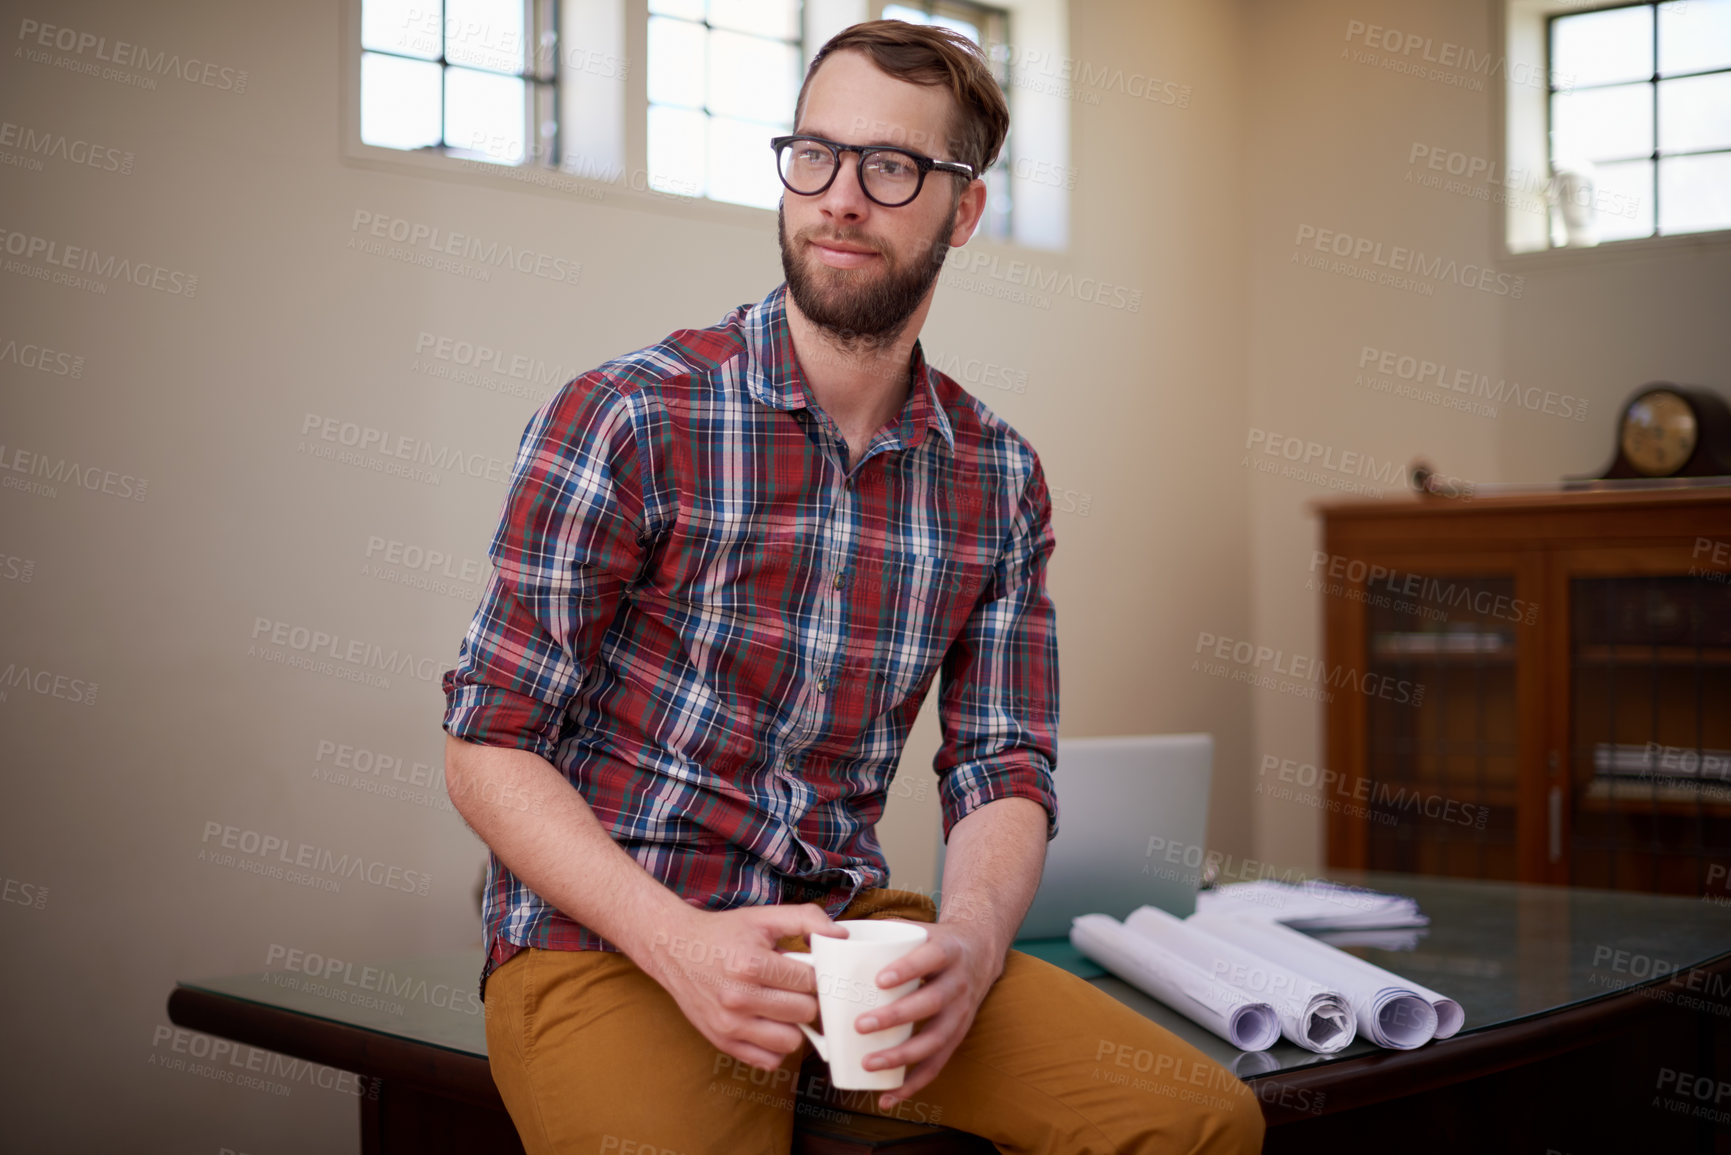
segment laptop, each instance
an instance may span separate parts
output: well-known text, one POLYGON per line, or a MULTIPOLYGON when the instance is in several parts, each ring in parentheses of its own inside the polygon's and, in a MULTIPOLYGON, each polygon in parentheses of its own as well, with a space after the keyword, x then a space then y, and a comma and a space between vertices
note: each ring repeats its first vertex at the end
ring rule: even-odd
MULTIPOLYGON (((1042 881, 1016 937, 1020 939, 1067 938, 1073 917, 1098 912, 1122 919, 1142 905, 1153 905, 1181 918, 1194 913, 1204 859, 1213 744, 1210 733, 1097 738, 1060 739, 1054 778, 1059 806, 1059 834, 1048 845, 1042 881)), ((941 847, 938 868, 942 878, 943 858, 941 847)))

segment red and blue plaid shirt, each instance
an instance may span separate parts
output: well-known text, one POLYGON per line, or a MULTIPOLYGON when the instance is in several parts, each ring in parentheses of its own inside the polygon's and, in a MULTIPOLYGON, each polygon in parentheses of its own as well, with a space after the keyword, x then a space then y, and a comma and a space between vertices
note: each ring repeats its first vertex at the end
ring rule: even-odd
MULTIPOLYGON (((1034 449, 1010 427, 913 350, 911 390, 898 420, 879 430, 860 461, 851 463, 837 425, 813 403, 796 360, 781 285, 755 306, 739 306, 710 329, 684 330, 572 380, 536 412, 523 435, 490 556, 494 567, 454 668, 443 673, 446 732, 467 742, 533 750, 564 773, 615 840, 661 883, 703 909, 817 900, 833 917, 863 888, 888 885, 887 865, 875 832, 910 726, 939 671, 942 744, 935 760, 944 830, 989 800, 1019 795, 1041 803, 1054 836, 1058 676, 1054 610, 1044 585, 1053 540, 1049 493, 1034 449)), ((522 947, 618 950, 532 892, 492 855, 482 909, 489 947, 482 978, 522 947)))

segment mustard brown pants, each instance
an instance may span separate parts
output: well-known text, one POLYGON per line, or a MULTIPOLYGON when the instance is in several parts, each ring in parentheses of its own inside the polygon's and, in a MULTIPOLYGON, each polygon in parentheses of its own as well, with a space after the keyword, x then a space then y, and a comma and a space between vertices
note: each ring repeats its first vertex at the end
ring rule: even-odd
MULTIPOLYGON (((1016 1155, 1137 1155, 1154 1152, 1221 1155, 1260 1151, 1265 1128, 1255 1095, 1230 1072, 1166 1030, 1073 974, 1018 951, 1009 952, 1003 973, 982 1002, 967 1036, 934 1081, 887 1114, 876 1107, 877 1093, 840 1091, 815 1078, 800 1083, 806 1043, 775 1071, 758 1070, 719 1051, 692 1026, 666 991, 630 959, 616 952, 527 949, 518 953, 488 977, 485 1018, 491 1072, 529 1155, 787 1155, 797 1114, 822 1111, 885 1115, 964 1130, 1016 1155)), ((937 914, 931 900, 913 892, 873 888, 858 895, 840 918, 896 917, 931 923, 937 914)))

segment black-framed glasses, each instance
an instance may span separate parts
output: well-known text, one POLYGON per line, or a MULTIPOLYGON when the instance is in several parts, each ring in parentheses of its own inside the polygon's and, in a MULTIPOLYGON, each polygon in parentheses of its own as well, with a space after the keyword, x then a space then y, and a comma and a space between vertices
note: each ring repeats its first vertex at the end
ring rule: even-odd
POLYGON ((829 189, 841 167, 841 154, 851 151, 858 154, 858 180, 868 199, 885 207, 900 207, 919 196, 926 174, 933 171, 953 173, 972 180, 978 175, 972 166, 958 162, 937 160, 894 146, 850 145, 807 135, 786 135, 773 138, 770 142, 777 155, 779 176, 786 188, 799 195, 816 196, 829 189))

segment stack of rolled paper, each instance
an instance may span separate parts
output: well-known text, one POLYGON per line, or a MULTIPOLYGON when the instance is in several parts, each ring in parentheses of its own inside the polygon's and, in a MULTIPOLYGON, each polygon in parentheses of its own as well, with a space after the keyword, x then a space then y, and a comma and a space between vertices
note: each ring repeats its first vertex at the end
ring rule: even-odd
POLYGON ((1070 939, 1077 949, 1120 977, 1245 1051, 1262 1050, 1282 1035, 1296 1045, 1320 1054, 1334 1054, 1360 1035, 1381 1047, 1408 1050, 1457 1033, 1464 1021, 1464 1009, 1453 1000, 1267 918, 1237 917, 1199 913, 1184 921, 1153 907, 1142 907, 1122 923, 1104 914, 1089 914, 1074 920, 1070 939))

